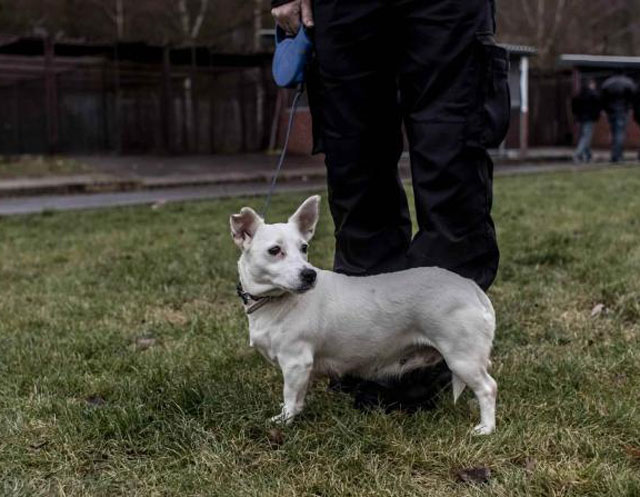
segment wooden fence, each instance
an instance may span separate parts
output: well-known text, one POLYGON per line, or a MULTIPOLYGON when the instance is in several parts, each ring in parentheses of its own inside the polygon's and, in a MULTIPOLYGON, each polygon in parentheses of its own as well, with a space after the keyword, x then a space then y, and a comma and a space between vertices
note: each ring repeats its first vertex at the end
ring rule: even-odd
POLYGON ((200 49, 192 64, 176 64, 172 62, 174 49, 160 47, 155 51, 161 54, 147 63, 104 56, 59 56, 45 43, 44 54, 0 54, 0 154, 81 153, 145 153, 200 154, 258 151, 267 147, 275 97, 275 89, 270 78, 268 56, 207 57, 206 49, 200 49))

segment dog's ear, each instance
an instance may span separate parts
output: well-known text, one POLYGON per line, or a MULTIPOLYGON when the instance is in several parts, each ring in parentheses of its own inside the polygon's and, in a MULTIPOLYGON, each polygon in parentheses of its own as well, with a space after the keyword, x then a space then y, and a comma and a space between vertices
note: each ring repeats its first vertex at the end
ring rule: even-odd
POLYGON ((259 227, 263 222, 262 218, 252 209, 244 206, 238 214, 233 214, 230 218, 230 226, 233 239, 236 245, 242 249, 246 246, 246 243, 250 241, 259 227))
POLYGON ((314 195, 304 201, 293 215, 289 218, 289 222, 295 225, 302 235, 305 241, 309 241, 313 236, 319 217, 319 205, 321 197, 318 195, 314 195))

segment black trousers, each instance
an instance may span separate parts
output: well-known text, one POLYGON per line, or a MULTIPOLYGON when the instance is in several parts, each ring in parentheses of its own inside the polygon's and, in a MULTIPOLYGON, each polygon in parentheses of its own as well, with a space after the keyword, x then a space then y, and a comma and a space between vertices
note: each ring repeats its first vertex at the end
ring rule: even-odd
POLYGON ((491 0, 314 0, 316 60, 310 101, 314 122, 314 133, 326 155, 330 207, 335 225, 335 271, 353 275, 373 274, 420 266, 441 266, 473 279, 486 290, 495 278, 499 257, 494 226, 491 217, 493 164, 485 149, 500 144, 508 126, 509 106, 507 53, 493 43, 493 16, 491 0), (418 229, 413 238, 407 199, 398 174, 398 162, 403 149, 402 123, 408 140, 418 229))

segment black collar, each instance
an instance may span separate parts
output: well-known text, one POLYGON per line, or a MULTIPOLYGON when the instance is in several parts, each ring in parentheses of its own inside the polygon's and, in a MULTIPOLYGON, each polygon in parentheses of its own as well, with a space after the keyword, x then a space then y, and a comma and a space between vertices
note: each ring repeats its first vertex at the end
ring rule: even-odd
POLYGON ((247 315, 251 314, 267 303, 278 298, 273 296, 258 297, 244 291, 241 282, 238 282, 236 289, 238 295, 242 300, 245 307, 245 311, 247 315))

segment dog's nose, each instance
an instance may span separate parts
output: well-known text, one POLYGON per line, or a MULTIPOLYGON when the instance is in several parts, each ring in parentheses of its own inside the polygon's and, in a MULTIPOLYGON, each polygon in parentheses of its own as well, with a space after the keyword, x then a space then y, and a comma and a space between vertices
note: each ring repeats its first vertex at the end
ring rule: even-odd
POLYGON ((300 277, 303 282, 310 285, 314 283, 316 279, 317 275, 316 271, 312 269, 303 269, 300 274, 300 277))

